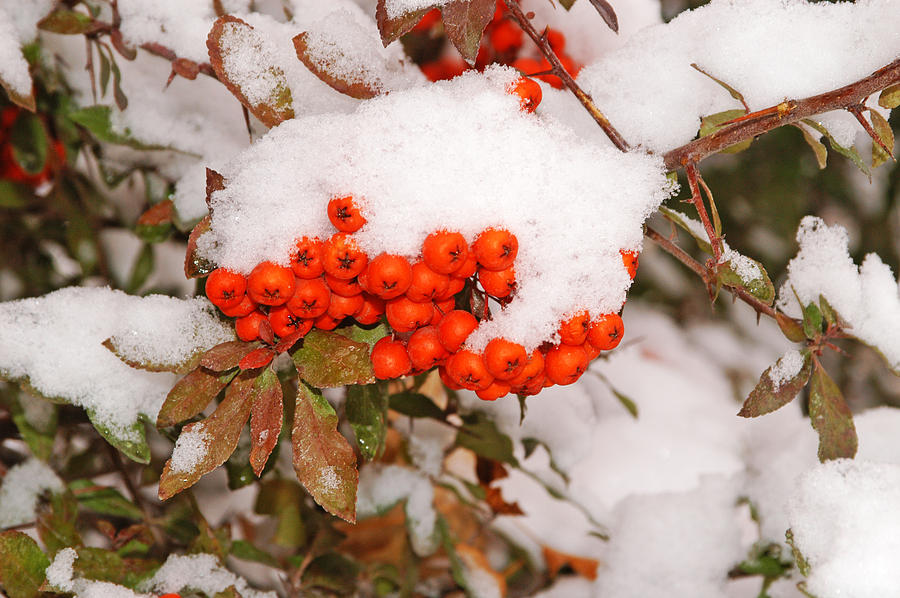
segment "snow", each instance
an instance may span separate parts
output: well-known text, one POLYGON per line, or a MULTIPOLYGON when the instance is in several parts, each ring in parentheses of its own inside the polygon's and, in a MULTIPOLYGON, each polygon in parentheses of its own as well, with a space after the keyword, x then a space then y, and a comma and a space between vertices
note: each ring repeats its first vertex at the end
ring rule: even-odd
POLYGON ((178 57, 189 59, 199 63, 209 63, 206 39, 216 17, 211 1, 184 2, 180 0, 119 0, 118 7, 122 21, 120 28, 126 41, 135 46, 147 43, 158 43, 173 50, 178 57))
MULTIPOLYGON (((661 153, 688 142, 696 135, 702 116, 742 107, 724 88, 691 67, 692 62, 742 93, 752 111, 778 104, 786 98, 800 98, 828 91, 862 78, 900 56, 900 15, 894 0, 870 0, 853 3, 809 3, 804 0, 714 0, 703 7, 682 13, 668 24, 649 27, 634 34, 622 48, 606 55, 581 71, 578 81, 630 144, 661 153)), ((847 128, 837 139, 841 145, 851 145, 856 130, 847 128)), ((842 120, 853 120, 845 114, 842 120)))
POLYGON ((184 472, 188 472, 193 470, 207 454, 209 438, 205 430, 200 426, 184 430, 179 436, 172 453, 170 464, 172 473, 184 472))
POLYGON ((888 597, 900 596, 895 574, 900 566, 900 515, 896 508, 900 495, 900 465, 874 463, 858 460, 839 460, 822 464, 803 475, 789 505, 790 522, 795 544, 809 564, 811 570, 806 582, 808 592, 820 598, 861 598, 873 596, 888 597))
POLYGON ((384 465, 370 464, 361 468, 357 496, 357 517, 364 518, 384 514, 398 502, 405 499, 406 525, 409 530, 411 546, 417 555, 424 556, 433 553, 437 546, 435 530, 437 515, 433 505, 434 491, 428 477, 417 471, 396 465, 384 465))
POLYGON ((804 359, 800 352, 795 349, 792 349, 785 353, 776 363, 769 372, 769 377, 772 384, 773 390, 777 392, 783 384, 796 376, 801 370, 804 363, 804 359))
POLYGON ((127 429, 141 413, 155 421, 159 408, 175 380, 172 374, 143 371, 129 367, 101 343, 112 337, 123 358, 154 363, 178 363, 197 352, 233 338, 233 332, 217 319, 213 307, 204 299, 184 300, 161 296, 135 297, 106 288, 86 288, 68 287, 41 297, 0 303, 0 374, 11 379, 24 379, 38 392, 47 397, 58 398, 93 411, 95 420, 118 431, 123 437, 129 438, 127 429))
POLYGON ((0 487, 0 529, 34 521, 35 517, 35 511, 40 495, 45 492, 58 493, 64 490, 63 482, 48 465, 37 459, 32 458, 9 469, 3 478, 0 487))
POLYGON ((900 336, 896 335, 900 327, 900 288, 891 270, 877 254, 868 254, 860 266, 856 266, 849 255, 847 231, 838 225, 829 226, 820 218, 806 216, 800 223, 796 238, 801 248, 788 265, 788 278, 780 289, 777 306, 792 317, 802 317, 802 307, 812 303, 818 304, 820 295, 825 297, 830 305, 849 326, 849 333, 880 351, 892 369, 900 372, 900 336), (794 292, 802 304, 798 304, 794 292))
POLYGON ((385 0, 384 5, 387 16, 392 19, 417 10, 433 7, 439 7, 446 4, 451 0, 385 0))
POLYGON ((498 335, 532 348, 553 337, 564 314, 584 309, 596 314, 618 312, 630 282, 618 250, 639 248, 642 242, 641 223, 670 191, 659 158, 636 153, 624 154, 583 141, 565 126, 518 111, 517 101, 503 90, 517 75, 512 69, 492 68, 482 75, 473 72, 451 81, 394 93, 367 102, 354 113, 295 119, 280 124, 225 169, 226 189, 212 196, 212 231, 200 238, 199 250, 218 265, 245 273, 264 260, 287 264, 295 241, 304 236, 328 237, 332 230, 324 208, 332 195, 354 195, 369 223, 354 236, 370 257, 384 251, 415 258, 427 234, 439 229, 459 230, 470 242, 484 229, 495 226, 513 231, 521 242, 515 266, 519 286, 515 300, 471 336, 468 345, 478 350, 498 335))
POLYGON ((188 590, 202 592, 211 597, 233 585, 239 595, 249 598, 276 598, 275 592, 260 592, 249 587, 246 581, 220 565, 214 555, 208 554, 177 555, 172 554, 150 580, 145 583, 143 589, 159 594, 181 592, 188 590))
POLYGON ((24 3, 13 0, 0 0, 0 81, 11 88, 14 92, 23 96, 30 96, 32 88, 32 81, 28 65, 21 51, 21 45, 31 41, 37 33, 36 23, 49 12, 53 5, 53 0, 34 0, 24 3))

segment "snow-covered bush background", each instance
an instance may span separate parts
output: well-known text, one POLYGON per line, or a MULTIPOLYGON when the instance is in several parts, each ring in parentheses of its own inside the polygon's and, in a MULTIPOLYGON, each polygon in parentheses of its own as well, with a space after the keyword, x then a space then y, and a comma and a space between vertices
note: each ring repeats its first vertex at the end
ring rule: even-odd
POLYGON ((672 0, 28 0, 0 0, 0 455, 0 590, 13 598, 50 593, 91 596, 232 595, 736 597, 900 596, 900 517, 900 286, 900 171, 892 157, 900 92, 900 5, 895 1, 717 0, 689 4, 672 0), (486 229, 511 231, 519 240, 507 296, 488 291, 484 262, 435 305, 471 312, 481 321, 460 350, 479 354, 500 337, 542 360, 569 344, 563 322, 621 313, 627 333, 618 349, 601 351, 582 336, 577 352, 594 359, 575 384, 526 385, 494 381, 491 398, 460 388, 447 360, 398 376, 376 376, 375 342, 388 336, 412 351, 411 337, 388 316, 368 323, 331 315, 294 336, 265 327, 250 341, 204 296, 205 277, 217 267, 247 276, 264 261, 290 268, 302 237, 328 239, 335 231, 326 208, 335 197, 352 197, 365 223, 352 237, 369 259, 385 252, 415 262, 431 232, 458 231, 470 248, 486 229), (525 110, 514 90, 524 74, 541 82, 538 110, 525 110))

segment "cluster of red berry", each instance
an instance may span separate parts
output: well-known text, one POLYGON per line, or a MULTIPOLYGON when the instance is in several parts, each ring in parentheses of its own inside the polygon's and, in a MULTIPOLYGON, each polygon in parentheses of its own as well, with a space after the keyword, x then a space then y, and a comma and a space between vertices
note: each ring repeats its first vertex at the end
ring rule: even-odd
MULTIPOLYGON (((520 55, 524 42, 524 31, 508 16, 504 1, 498 0, 492 21, 486 27, 474 68, 482 71, 486 65, 494 63, 512 66, 527 75, 549 71, 552 65, 544 58, 533 58, 520 55)), ((432 81, 450 79, 459 75, 468 68, 460 56, 446 55, 424 63, 420 67, 427 78, 432 81)), ((568 73, 575 77, 582 67, 572 57, 565 53, 566 40, 564 34, 559 31, 548 29, 546 33, 547 41, 568 73)), ((422 35, 433 35, 441 19, 439 9, 433 9, 424 16, 412 31, 422 35)), ((557 89, 564 87, 558 76, 550 74, 536 76, 557 89)))
POLYGON ((64 144, 58 139, 52 140, 44 167, 39 173, 30 173, 24 170, 15 159, 11 137, 13 128, 22 111, 18 107, 8 106, 0 110, 0 180, 6 180, 32 187, 37 187, 51 180, 54 172, 66 161, 66 152, 64 144))
MULTIPOLYGON (((246 342, 261 339, 274 344, 274 336, 291 345, 315 327, 330 331, 349 318, 362 325, 376 324, 383 315, 394 333, 376 342, 370 354, 376 378, 392 379, 438 367, 447 387, 473 389, 482 399, 493 400, 509 393, 536 394, 547 385, 573 383, 585 371, 590 360, 617 345, 624 331, 619 315, 609 314, 593 319, 583 311, 560 325, 560 344, 543 346, 527 354, 522 345, 500 338, 492 339, 481 354, 467 349, 464 343, 478 326, 478 318, 467 310, 457 308, 457 303, 471 306, 471 295, 480 289, 491 299, 508 302, 516 287, 514 264, 519 247, 514 233, 492 227, 480 233, 470 245, 461 233, 444 230, 431 233, 424 239, 420 256, 412 263, 404 256, 382 253, 370 259, 358 246, 352 235, 367 222, 352 197, 335 197, 327 205, 328 218, 337 230, 328 240, 304 237, 297 244, 288 267, 266 261, 256 266, 247 277, 220 267, 209 275, 206 285, 207 296, 226 316, 234 317, 237 336, 246 342)), ((623 251, 623 258, 632 275, 637 265, 637 255, 623 251)))

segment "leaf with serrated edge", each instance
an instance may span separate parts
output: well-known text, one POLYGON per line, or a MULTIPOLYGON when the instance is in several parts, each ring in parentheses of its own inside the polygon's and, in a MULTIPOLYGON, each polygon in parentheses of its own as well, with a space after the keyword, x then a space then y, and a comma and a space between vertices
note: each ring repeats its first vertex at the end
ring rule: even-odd
POLYGON ((186 278, 191 279, 205 276, 212 272, 215 268, 209 261, 202 257, 197 252, 197 246, 199 238, 211 229, 211 215, 206 215, 192 230, 189 236, 186 253, 184 270, 186 278))
POLYGON ((276 373, 269 367, 259 374, 251 391, 252 400, 250 426, 251 450, 249 460, 255 474, 260 476, 272 451, 276 445, 281 431, 283 418, 282 387, 276 373))
POLYGON ((429 6, 405 13, 399 16, 392 18, 388 16, 385 4, 387 0, 378 0, 376 7, 376 22, 378 27, 382 42, 385 47, 411 30, 422 18, 425 14, 434 8, 434 4, 429 6))
POLYGON ((383 452, 386 434, 386 414, 388 402, 384 386, 379 383, 369 385, 355 385, 348 388, 345 409, 346 415, 355 434, 360 452, 366 460, 370 460, 378 456, 383 452))
POLYGON ((358 480, 355 455, 347 440, 337 431, 338 417, 333 408, 317 389, 313 389, 301 381, 298 388, 292 433, 293 463, 297 477, 317 503, 330 513, 352 523, 356 520, 356 499, 358 480))
POLYGON ((258 71, 265 70, 275 82, 275 87, 271 90, 266 102, 254 104, 245 96, 240 86, 229 78, 224 62, 227 58, 227 50, 221 45, 226 32, 226 27, 243 30, 243 35, 252 35, 254 28, 239 18, 230 15, 226 15, 217 19, 212 28, 207 39, 207 45, 211 64, 218 78, 241 103, 245 106, 265 125, 271 128, 286 120, 294 117, 291 91, 284 73, 279 66, 264 63, 262 50, 257 47, 259 62, 253 66, 258 71))
POLYGON ((255 379, 255 375, 243 374, 232 381, 223 400, 208 418, 185 426, 181 434, 197 434, 207 439, 205 451, 190 470, 173 470, 171 458, 167 461, 159 481, 159 500, 166 500, 197 482, 205 474, 213 470, 226 461, 236 448, 242 430, 250 415, 252 400, 251 392, 255 379))
POLYGON ((446 35, 464 58, 470 65, 474 65, 479 48, 483 31, 492 18, 496 7, 496 0, 452 0, 441 7, 442 18, 446 35))
POLYGON ((202 367, 198 367, 178 381, 168 394, 159 412, 156 424, 158 428, 171 426, 191 418, 203 411, 218 394, 235 376, 235 372, 223 374, 212 372, 202 367))
POLYGON ((878 104, 882 107, 892 109, 900 106, 900 83, 897 83, 881 91, 878 100, 878 104))
POLYGON ((45 570, 50 564, 48 557, 43 553, 37 543, 28 535, 18 531, 7 531, 0 534, 0 582, 9 598, 32 598, 39 595, 39 590, 45 579, 45 570))
POLYGON ((807 383, 811 374, 812 364, 810 351, 801 351, 804 360, 800 371, 790 379, 782 381, 778 388, 776 389, 770 376, 771 371, 778 366, 778 363, 766 369, 762 374, 758 383, 748 396, 738 414, 742 417, 757 417, 774 411, 791 402, 807 383))
POLYGON ((811 381, 809 403, 809 412, 811 424, 819 436, 818 458, 821 462, 841 458, 853 458, 857 452, 858 440, 851 412, 838 387, 821 366, 817 362, 811 381))
POLYGON ((356 384, 369 384, 376 381, 369 356, 370 350, 368 343, 354 341, 338 333, 319 330, 312 330, 304 339, 302 345, 290 354, 301 377, 316 388, 325 388, 356 384))
POLYGON ((352 80, 334 69, 332 65, 317 58, 309 46, 308 39, 308 33, 304 32, 299 34, 293 38, 294 47, 299 60, 315 75, 322 81, 338 92, 357 99, 371 99, 380 94, 378 89, 366 83, 368 78, 364 72, 352 74, 352 80))
POLYGON ((819 169, 823 169, 826 167, 827 159, 827 149, 823 143, 813 135, 809 131, 806 127, 794 123, 794 126, 801 131, 806 142, 814 152, 819 169))
MULTIPOLYGON (((880 113, 875 110, 870 110, 870 117, 873 129, 878 136, 888 148, 893 148, 894 144, 894 135, 890 125, 884 117, 880 113)), ((872 151, 872 167, 876 168, 894 157, 884 150, 879 143, 873 140, 872 151)))

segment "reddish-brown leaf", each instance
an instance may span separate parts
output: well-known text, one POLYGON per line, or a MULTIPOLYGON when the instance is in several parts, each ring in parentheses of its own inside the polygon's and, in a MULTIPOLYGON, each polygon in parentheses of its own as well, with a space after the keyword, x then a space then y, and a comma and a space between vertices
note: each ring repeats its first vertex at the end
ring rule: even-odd
POLYGON ((275 356, 276 354, 274 350, 268 347, 262 347, 254 350, 249 353, 242 358, 239 363, 239 367, 243 370, 255 369, 263 367, 269 364, 275 356))
POLYGON ((549 577, 554 578, 564 566, 570 566, 577 574, 590 580, 596 579, 597 573, 597 569, 599 564, 597 560, 590 558, 577 556, 558 551, 547 546, 542 546, 542 552, 547 565, 549 577))
POLYGON ((137 50, 127 45, 124 40, 122 33, 119 29, 112 29, 110 32, 110 40, 113 46, 119 53, 121 55, 128 60, 134 60, 137 56, 137 50))
POLYGON ((174 205, 172 199, 166 199, 152 206, 140 216, 137 222, 137 226, 154 226, 166 223, 171 223, 174 215, 174 205))
POLYGON ((370 384, 376 381, 370 358, 370 345, 366 342, 357 342, 341 334, 314 329, 307 334, 301 347, 293 351, 291 355, 301 377, 311 385, 318 388, 336 387, 352 384, 370 384))
POLYGON ((197 250, 197 244, 200 237, 210 230, 211 218, 208 214, 194 227, 190 234, 188 241, 185 262, 185 274, 187 279, 203 277, 207 275, 215 269, 213 265, 206 259, 198 255, 197 250))
POLYGON ((199 64, 191 60, 184 58, 177 58, 172 61, 172 70, 179 75, 190 80, 194 80, 198 76, 200 69, 199 64))
POLYGON ((226 341, 210 349, 202 355, 200 362, 201 366, 214 372, 222 372, 237 367, 241 360, 248 354, 260 347, 258 342, 230 341, 226 341))
POLYGON ((204 420, 190 424, 184 427, 182 434, 196 434, 204 439, 205 450, 188 469, 175 469, 171 458, 167 462, 160 478, 158 495, 161 500, 166 500, 197 482, 201 477, 226 461, 236 447, 242 430, 249 417, 252 403, 251 392, 255 379, 254 375, 247 373, 234 379, 229 387, 225 397, 212 415, 204 420))
MULTIPOLYGON (((291 92, 282 69, 274 64, 265 64, 265 54, 261 48, 255 47, 249 49, 258 53, 258 60, 253 66, 257 71, 269 73, 275 82, 265 101, 254 103, 249 100, 238 83, 230 79, 224 64, 228 57, 234 34, 241 35, 243 41, 254 32, 253 27, 237 17, 225 15, 216 20, 207 39, 207 44, 211 65, 220 81, 267 127, 273 127, 286 120, 294 117, 291 92)), ((248 51, 247 47, 243 49, 244 53, 248 51)))
POLYGON ((411 30, 422 18, 427 12, 433 9, 433 5, 400 15, 392 18, 388 16, 385 4, 387 0, 378 0, 376 7, 376 21, 381 37, 382 42, 385 47, 411 30))
POLYGON ((602 18, 608 27, 613 31, 617 33, 619 28, 617 16, 612 6, 605 0, 590 0, 590 1, 602 18))
POLYGON ((442 18, 446 34, 463 57, 470 65, 474 65, 484 29, 493 17, 496 5, 495 0, 452 0, 441 8, 442 18))
POLYGON ((333 408, 317 389, 312 389, 301 381, 299 385, 292 431, 293 463, 297 477, 317 503, 330 513, 352 523, 356 520, 356 498, 358 479, 355 454, 349 443, 337 429, 338 417, 333 408))
POLYGON ((809 380, 812 369, 811 353, 805 349, 802 353, 804 361, 800 371, 790 378, 781 382, 776 389, 770 374, 780 364, 781 360, 764 371, 757 385, 749 395, 738 415, 742 417, 756 417, 776 410, 792 401, 809 380))
POLYGON ((198 415, 233 378, 233 374, 218 374, 199 367, 179 380, 170 391, 158 415, 157 424, 159 428, 171 426, 198 415))
POLYGON ((366 83, 366 72, 356 73, 353 81, 343 77, 335 70, 333 65, 323 61, 321 57, 317 58, 313 49, 308 46, 308 34, 304 32, 299 34, 292 39, 298 57, 309 70, 325 83, 337 91, 344 94, 357 99, 370 99, 380 94, 377 88, 366 83))
POLYGON ((818 457, 821 462, 841 458, 853 458, 857 452, 858 440, 851 412, 839 388, 821 366, 816 362, 810 386, 809 413, 811 424, 818 434, 819 438, 818 457))
POLYGON ((209 168, 206 168, 206 202, 211 214, 212 210, 211 203, 212 194, 225 189, 225 179, 221 174, 209 168))
POLYGON ((267 368, 257 377, 252 390, 252 401, 250 425, 251 450, 249 460, 255 474, 260 476, 272 451, 277 443, 281 431, 283 418, 282 387, 277 375, 271 368, 267 368))
POLYGON ((275 351, 280 354, 292 348, 306 333, 306 331, 298 330, 287 336, 281 338, 275 347, 275 351))
POLYGON ((505 500, 499 487, 487 487, 485 490, 485 501, 494 513, 500 515, 512 515, 516 516, 524 514, 517 502, 510 503, 505 500))

